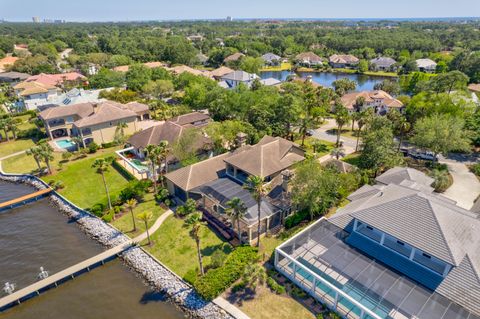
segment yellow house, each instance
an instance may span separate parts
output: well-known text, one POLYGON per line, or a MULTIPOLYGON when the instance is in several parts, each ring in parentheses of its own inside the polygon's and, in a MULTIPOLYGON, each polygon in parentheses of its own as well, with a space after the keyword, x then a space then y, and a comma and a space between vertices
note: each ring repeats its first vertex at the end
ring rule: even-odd
POLYGON ((125 134, 129 135, 134 133, 140 129, 139 121, 149 120, 149 110, 147 105, 135 102, 124 104, 111 101, 107 101, 96 104, 94 103, 84 103, 72 105, 53 107, 40 112, 39 116, 44 122, 47 133, 51 139, 74 136, 81 136, 84 144, 88 144, 92 142, 99 144, 112 142, 114 139, 115 131, 118 125, 122 123, 126 125, 124 129, 125 134))

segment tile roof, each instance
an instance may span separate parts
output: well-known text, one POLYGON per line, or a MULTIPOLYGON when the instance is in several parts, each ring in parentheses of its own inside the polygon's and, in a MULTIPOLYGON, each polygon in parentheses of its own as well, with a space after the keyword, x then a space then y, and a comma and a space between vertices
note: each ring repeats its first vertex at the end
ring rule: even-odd
MULTIPOLYGON (((468 88, 470 91, 480 93, 480 84, 476 84, 472 83, 473 84, 468 85, 468 88)), ((1 73, 0 75, 1 77, 1 73)))
POLYGON ((210 74, 214 77, 221 77, 229 73, 235 72, 234 71, 234 70, 224 66, 222 66, 210 72, 210 74))
POLYGON ((9 66, 13 65, 19 58, 17 57, 7 56, 1 59, 0 60, 0 71, 6 70, 4 69, 8 66, 9 66))
POLYGON ((41 73, 37 75, 30 76, 30 77, 25 80, 28 81, 34 81, 39 82, 43 84, 55 85, 55 86, 60 84, 64 82, 65 81, 69 81, 82 80, 86 79, 86 77, 79 73, 75 72, 68 72, 70 73, 53 74, 49 74, 41 73))
POLYGON ((393 183, 398 185, 405 180, 412 181, 426 186, 430 186, 434 181, 434 179, 428 176, 424 173, 418 170, 412 168, 406 167, 395 167, 390 169, 375 179, 377 183, 378 182, 387 185, 393 183))
POLYGON ((264 136, 256 145, 246 147, 246 149, 226 159, 225 162, 241 169, 249 174, 259 176, 266 177, 278 172, 279 172, 304 159, 303 152, 297 145, 290 141, 279 137, 264 136))
POLYGON ((224 60, 224 62, 227 62, 236 61, 243 57, 244 56, 246 56, 242 53, 238 52, 233 54, 229 56, 227 56, 224 60))
POLYGON ((359 59, 356 57, 352 55, 339 55, 335 54, 329 57, 330 64, 331 63, 346 64, 355 64, 359 62, 359 59))
POLYGON ((24 80, 31 76, 30 75, 25 73, 15 72, 3 72, 1 73, 0 74, 0 79, 20 80, 24 80))
POLYGON ((370 63, 377 66, 382 67, 388 68, 395 64, 396 62, 393 58, 387 57, 377 57, 379 58, 372 59, 371 58, 370 63))
POLYGON ((92 103, 81 103, 79 104, 69 105, 54 107, 49 108, 39 113, 39 117, 45 120, 64 117, 68 116, 77 115, 81 118, 88 116, 94 112, 94 108, 92 103))
POLYGON ((381 99, 384 105, 390 107, 396 107, 398 108, 403 107, 403 103, 397 99, 393 98, 390 94, 382 90, 377 90, 373 91, 368 91, 354 92, 348 93, 342 96, 341 99, 342 104, 348 109, 354 109, 358 98, 361 97, 365 98, 365 103, 372 103, 377 99, 381 99))
POLYGON ((169 121, 177 124, 182 126, 195 123, 195 122, 204 121, 209 121, 210 119, 210 115, 199 112, 192 112, 190 113, 189 113, 177 116, 170 119, 169 120, 169 121))
POLYGON ((417 66, 420 68, 433 69, 436 67, 437 63, 434 61, 430 59, 418 59, 417 61, 416 59, 417 66))
POLYGON ((122 104, 110 101, 106 101, 98 104, 94 109, 94 113, 82 118, 74 123, 75 126, 79 128, 115 121, 136 117, 137 113, 127 108, 124 108, 122 104))
POLYGON ((158 145, 162 141, 167 141, 172 145, 180 136, 184 128, 181 126, 171 122, 167 121, 165 122, 154 126, 136 133, 129 138, 127 142, 132 145, 136 148, 144 148, 148 145, 158 145))
POLYGON ((261 56, 261 57, 264 61, 269 62, 273 61, 277 61, 281 60, 281 57, 273 53, 267 53, 261 56))
POLYGON ((239 70, 232 72, 225 75, 220 78, 223 80, 231 80, 236 81, 247 82, 259 77, 255 74, 247 73, 247 72, 239 70))
POLYGON ((319 56, 312 52, 306 52, 296 55, 295 59, 298 60, 303 61, 314 62, 318 63, 323 61, 323 58, 319 57, 319 56))
POLYGON ((28 82, 24 81, 24 82, 19 83, 13 87, 15 90, 19 90, 21 96, 28 96, 33 94, 46 93, 50 90, 52 90, 56 89, 56 87, 52 85, 40 83, 41 82, 28 82))
MULTIPOLYGON (((149 62, 143 63, 143 65, 149 68, 154 68, 161 67, 166 68, 167 66, 167 64, 162 62, 154 61, 156 62, 149 62)), ((129 69, 129 65, 121 65, 123 66, 118 66, 113 68, 113 71, 120 72, 127 72, 129 69)))

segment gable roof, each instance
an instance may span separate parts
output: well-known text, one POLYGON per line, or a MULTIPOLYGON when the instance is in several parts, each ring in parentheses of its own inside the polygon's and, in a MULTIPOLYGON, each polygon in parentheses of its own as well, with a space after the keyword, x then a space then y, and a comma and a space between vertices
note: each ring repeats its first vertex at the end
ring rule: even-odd
POLYGON ((49 84, 45 84, 38 82, 29 82, 25 81, 20 83, 19 83, 13 87, 15 90, 19 90, 21 96, 28 96, 33 94, 46 93, 50 90, 58 89, 54 86, 49 84))
POLYGON ((81 118, 88 116, 94 112, 94 108, 92 103, 79 103, 81 104, 68 105, 53 107, 47 109, 39 113, 39 117, 45 120, 75 115, 79 116, 81 118))
POLYGON ((180 65, 173 67, 167 69, 173 73, 178 75, 183 73, 186 72, 196 75, 206 75, 206 73, 202 71, 195 69, 185 65, 180 65))
POLYGON ((434 181, 434 179, 428 176, 424 173, 418 170, 407 167, 395 167, 390 169, 381 175, 376 178, 375 181, 386 185, 393 183, 399 185, 405 180, 407 180, 424 185, 425 186, 430 186, 434 181))
POLYGON ((247 73, 247 72, 239 70, 232 72, 225 75, 220 78, 223 80, 231 80, 236 81, 247 82, 259 77, 255 74, 247 73))
POLYGON ((86 77, 79 73, 75 72, 69 72, 67 73, 55 74, 51 74, 39 73, 41 74, 31 76, 26 79, 26 81, 35 81, 44 84, 49 85, 53 85, 55 86, 61 84, 65 81, 69 81, 82 80, 86 79, 86 77))
POLYGON ((346 64, 355 64, 359 62, 359 59, 356 57, 352 55, 339 55, 335 54, 329 57, 330 64, 331 63, 346 64))
POLYGON ((240 59, 245 56, 243 53, 242 53, 239 52, 235 53, 226 57, 224 60, 224 62, 227 62, 236 61, 240 59))
POLYGON ((180 115, 172 118, 167 121, 169 121, 177 124, 183 126, 191 124, 192 125, 196 122, 202 121, 206 121, 210 120, 210 115, 199 112, 192 112, 186 114, 180 115))
POLYGON ((235 72, 234 71, 234 70, 229 68, 225 66, 222 66, 210 72, 210 74, 214 77, 221 77, 229 73, 235 72))
POLYGON ((303 152, 295 143, 279 137, 264 136, 256 145, 246 147, 244 150, 226 159, 225 162, 241 169, 249 174, 259 176, 266 177, 278 172, 279 172, 304 159, 303 152))
POLYGON ((433 69, 436 67, 437 63, 434 61, 430 59, 419 59, 415 61, 417 62, 416 63, 419 68, 433 69))
POLYGON ((261 57, 264 61, 269 62, 277 60, 278 62, 281 58, 281 57, 273 53, 267 53, 261 56, 261 57))
POLYGON ((15 72, 11 71, 13 72, 4 72, 0 73, 0 79, 17 80, 24 80, 31 76, 30 75, 26 73, 15 72))
POLYGON ((183 127, 171 122, 167 121, 165 122, 154 126, 136 133, 129 138, 127 142, 136 148, 144 148, 148 145, 158 145, 162 141, 168 141, 170 145, 179 138, 182 133, 183 127))

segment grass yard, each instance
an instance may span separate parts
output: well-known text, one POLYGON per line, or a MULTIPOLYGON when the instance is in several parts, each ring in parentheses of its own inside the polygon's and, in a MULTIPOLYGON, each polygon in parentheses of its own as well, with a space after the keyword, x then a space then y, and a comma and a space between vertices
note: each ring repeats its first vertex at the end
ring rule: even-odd
MULTIPOLYGON (((178 275, 182 277, 188 272, 197 270, 199 268, 195 241, 190 237, 188 228, 183 227, 184 221, 174 216, 170 216, 165 221, 160 228, 152 237, 154 244, 150 247, 145 248, 178 275)), ((232 247, 226 243, 207 227, 203 227, 201 235, 201 246, 203 257, 204 266, 206 269, 211 262, 211 256, 214 251, 221 249, 227 254, 232 251, 232 247)))
POLYGON ((31 139, 18 139, 14 141, 12 140, 8 142, 4 142, 0 143, 0 158, 14 153, 28 149, 34 145, 34 141, 31 139))
MULTIPOLYGON (((116 219, 111 222, 111 224, 124 233, 130 237, 133 238, 139 235, 145 231, 145 225, 143 222, 136 220, 137 231, 133 232, 133 223, 130 211, 129 209, 125 209, 125 211, 119 216, 117 215, 116 219)), ((139 202, 133 210, 135 216, 140 213, 146 211, 150 211, 154 214, 152 220, 148 224, 148 228, 166 211, 158 205, 154 198, 154 194, 150 193, 146 194, 143 202, 139 202)))
MULTIPOLYGON (((46 182, 53 181, 61 181, 65 187, 58 191, 63 195, 77 205, 83 208, 87 208, 99 202, 107 203, 107 199, 102 180, 101 175, 97 174, 91 166, 96 158, 111 156, 113 155, 113 149, 109 149, 99 151, 86 158, 72 161, 66 163, 62 170, 57 172, 52 175, 42 177, 46 182)), ((127 184, 128 180, 112 167, 105 174, 108 187, 112 199, 116 198, 120 192, 127 184)))
POLYGON ((300 303, 294 299, 285 295, 278 295, 271 292, 267 287, 259 285, 254 299, 247 300, 243 300, 239 308, 253 319, 273 318, 278 319, 289 319, 293 318, 312 319, 316 318, 312 312, 311 312, 300 303))
MULTIPOLYGON (((2 161, 2 167, 5 172, 12 173, 32 173, 37 171, 38 167, 35 161, 32 156, 29 156, 25 154, 21 154, 13 157, 10 157, 2 161)), ((61 160, 61 153, 54 153, 54 159, 52 162, 52 169, 57 169, 58 164, 61 160)), ((47 166, 43 163, 40 164, 44 168, 47 166)))
MULTIPOLYGON (((341 136, 346 137, 357 140, 357 132, 356 128, 353 132, 351 129, 351 124, 348 126, 350 127, 342 128, 341 132, 341 136)), ((337 133, 337 129, 335 128, 328 130, 327 133, 336 135, 337 133)))
POLYGON ((292 64, 289 62, 282 62, 281 65, 277 66, 266 66, 261 69, 260 72, 265 71, 288 71, 292 69, 292 64))
MULTIPOLYGON (((305 142, 305 146, 304 144, 303 148, 307 154, 312 155, 314 154, 314 143, 318 142, 320 143, 317 147, 316 151, 316 155, 319 157, 329 154, 334 147, 335 144, 331 142, 317 139, 312 137, 306 137, 305 142)), ((301 146, 301 137, 300 137, 294 141, 296 143, 301 146)))
POLYGON ((350 164, 358 167, 360 163, 360 154, 358 151, 357 153, 353 153, 348 155, 341 159, 344 161, 350 164))

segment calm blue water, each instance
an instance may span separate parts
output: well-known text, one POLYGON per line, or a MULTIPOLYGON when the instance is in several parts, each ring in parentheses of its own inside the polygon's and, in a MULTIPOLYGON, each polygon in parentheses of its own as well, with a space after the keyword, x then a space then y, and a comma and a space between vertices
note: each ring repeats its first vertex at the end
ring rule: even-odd
MULTIPOLYGON (((386 79, 394 79, 390 78, 378 76, 371 76, 360 74, 329 73, 311 72, 299 72, 296 74, 302 78, 305 78, 311 74, 313 81, 325 87, 332 87, 332 83, 337 80, 343 78, 347 78, 357 82, 357 87, 356 91, 373 90, 376 83, 379 83, 386 79)), ((283 81, 287 79, 288 75, 293 74, 291 71, 269 71, 260 73, 261 79, 272 78, 270 77, 283 81)))
POLYGON ((77 145, 69 140, 65 139, 66 140, 60 140, 55 142, 58 146, 59 147, 63 149, 68 149, 77 147, 75 146, 77 145))

